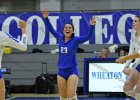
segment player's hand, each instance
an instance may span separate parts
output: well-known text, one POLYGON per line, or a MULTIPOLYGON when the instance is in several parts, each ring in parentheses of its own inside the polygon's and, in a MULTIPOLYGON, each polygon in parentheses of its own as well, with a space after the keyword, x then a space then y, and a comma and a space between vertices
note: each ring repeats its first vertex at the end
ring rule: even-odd
POLYGON ((42 14, 44 18, 48 18, 49 12, 48 14, 48 9, 44 9, 42 12, 42 14))
POLYGON ((94 17, 90 19, 90 25, 95 25, 96 23, 96 18, 94 17))
POLYGON ((19 23, 19 27, 22 28, 26 28, 26 22, 22 20, 20 20, 19 23))
POLYGON ((22 32, 22 34, 26 34, 26 22, 22 20, 20 20, 19 23, 19 27, 21 28, 22 32))
POLYGON ((117 59, 116 60, 117 63, 122 63, 122 64, 126 62, 127 60, 127 56, 124 56, 120 57, 117 59))
POLYGON ((130 76, 128 75, 132 72, 131 71, 128 66, 125 66, 122 72, 126 75, 127 75, 130 76))

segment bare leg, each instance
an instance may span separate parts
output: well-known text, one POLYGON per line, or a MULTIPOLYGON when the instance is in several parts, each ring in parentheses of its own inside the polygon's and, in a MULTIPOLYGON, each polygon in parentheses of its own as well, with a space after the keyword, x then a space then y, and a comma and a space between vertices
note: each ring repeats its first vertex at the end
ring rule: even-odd
POLYGON ((136 85, 135 92, 135 96, 136 100, 140 100, 140 72, 137 71, 138 81, 136 85))
POLYGON ((62 77, 58 75, 57 76, 58 88, 59 90, 60 100, 68 100, 67 95, 67 80, 66 80, 62 77))
POLYGON ((4 79, 2 77, 0 80, 0 100, 5 100, 5 88, 4 79))
POLYGON ((73 75, 75 74, 71 75, 68 79, 67 86, 67 94, 69 98, 69 100, 77 100, 76 92, 79 79, 78 79, 77 75, 73 75))
POLYGON ((135 93, 133 89, 136 84, 138 80, 138 77, 136 73, 138 71, 135 69, 133 69, 130 74, 128 78, 128 80, 126 80, 126 81, 123 88, 124 91, 127 95, 132 97, 135 98, 135 93))

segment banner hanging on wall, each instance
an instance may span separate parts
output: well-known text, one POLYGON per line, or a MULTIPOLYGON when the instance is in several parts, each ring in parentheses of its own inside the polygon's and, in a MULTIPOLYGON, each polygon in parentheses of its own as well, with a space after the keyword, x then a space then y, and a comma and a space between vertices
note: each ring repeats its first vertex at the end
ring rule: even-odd
MULTIPOLYGON (((95 16, 96 18, 96 22, 95 29, 91 38, 86 42, 83 44, 126 44, 130 43, 130 40, 131 36, 134 32, 134 30, 132 28, 132 22, 136 15, 140 15, 140 11, 138 10, 128 10, 126 11, 122 11, 102 12, 92 12, 86 13, 80 12, 72 13, 74 12, 69 12, 57 13, 59 12, 49 14, 49 19, 55 30, 61 33, 63 33, 63 28, 65 24, 71 22, 74 24, 75 32, 74 32, 76 36, 81 36, 87 34, 89 30, 89 19, 95 16)), ((34 13, 30 12, 26 12, 28 13, 5 14, 0 14, 0 30, 9 33, 16 38, 19 38, 20 40, 21 35, 21 31, 18 26, 18 21, 21 19, 26 21, 27 23, 27 30, 26 30, 28 37, 28 44, 31 45, 37 45, 48 44, 52 45, 53 44, 57 44, 57 40, 51 35, 46 27, 46 25, 41 13, 41 12, 34 13)))

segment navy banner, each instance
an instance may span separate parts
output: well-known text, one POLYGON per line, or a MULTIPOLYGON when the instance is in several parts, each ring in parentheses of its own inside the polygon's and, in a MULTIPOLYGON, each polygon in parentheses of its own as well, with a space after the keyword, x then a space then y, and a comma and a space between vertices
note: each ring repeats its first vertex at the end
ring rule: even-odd
MULTIPOLYGON (((63 32, 63 27, 66 23, 71 22, 73 23, 75 28, 75 32, 76 36, 81 36, 87 34, 89 29, 89 21, 91 17, 95 16, 97 21, 95 27, 95 31, 93 32, 93 36, 89 39, 90 40, 84 43, 87 44, 126 44, 130 42, 130 38, 134 31, 132 28, 132 22, 135 16, 136 15, 140 15, 140 11, 136 10, 128 10, 127 11, 123 11, 103 12, 96 12, 82 13, 84 12, 76 13, 67 12, 63 13, 50 13, 49 16, 50 21, 56 31, 63 32)), ((26 31, 28 35, 28 44, 31 45, 53 44, 57 44, 57 42, 55 38, 49 33, 45 26, 44 19, 43 20, 42 15, 40 12, 36 13, 34 13, 28 12, 28 13, 8 14, 0 14, 0 30, 4 31, 8 33, 9 33, 16 38, 20 38, 21 36, 21 31, 18 26, 18 24, 17 24, 20 19, 25 20, 27 23, 27 29, 26 31)))

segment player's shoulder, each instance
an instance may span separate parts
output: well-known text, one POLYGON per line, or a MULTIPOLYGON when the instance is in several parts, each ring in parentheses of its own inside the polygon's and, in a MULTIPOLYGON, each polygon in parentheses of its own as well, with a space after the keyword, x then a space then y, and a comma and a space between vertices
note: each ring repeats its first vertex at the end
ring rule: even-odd
POLYGON ((133 33, 131 36, 131 41, 134 41, 136 37, 136 33, 133 33))
POLYGON ((131 36, 131 38, 134 38, 136 35, 136 33, 133 33, 131 36))

